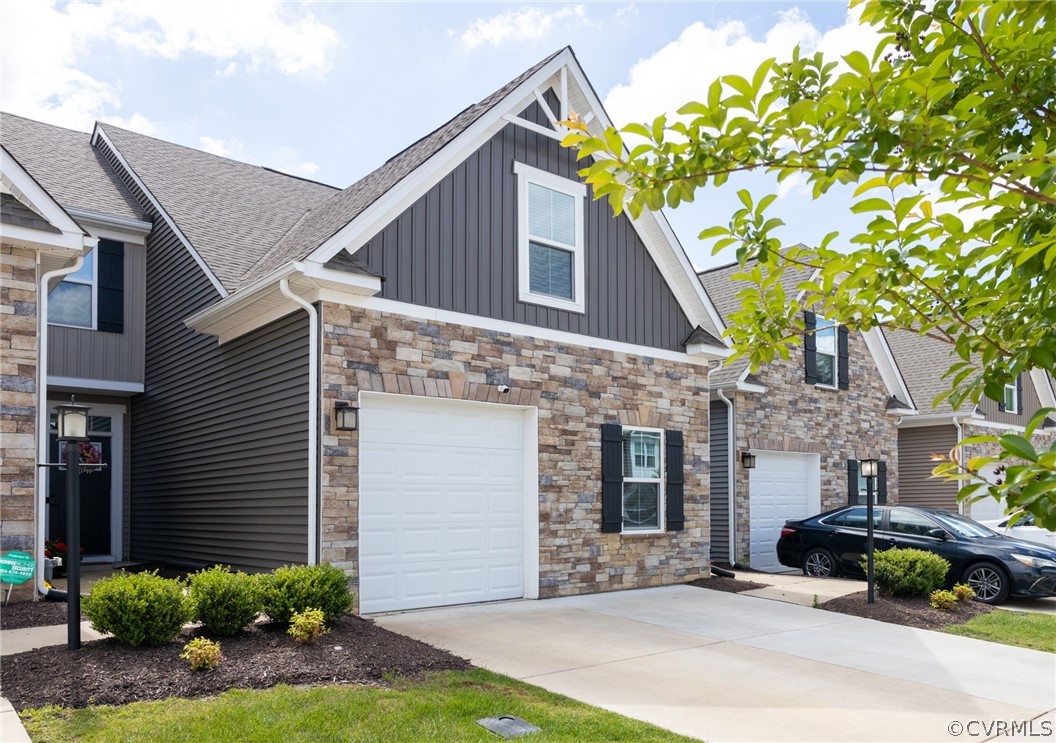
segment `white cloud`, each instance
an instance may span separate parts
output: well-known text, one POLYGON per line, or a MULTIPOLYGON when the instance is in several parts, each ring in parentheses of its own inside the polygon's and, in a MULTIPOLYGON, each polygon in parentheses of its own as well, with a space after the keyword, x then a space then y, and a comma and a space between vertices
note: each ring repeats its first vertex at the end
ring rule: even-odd
POLYGON ((582 5, 564 6, 554 11, 545 11, 540 7, 526 6, 487 18, 477 18, 461 34, 462 45, 468 50, 484 45, 497 46, 507 42, 534 41, 543 38, 549 34, 557 21, 565 21, 571 23, 578 23, 587 21, 586 8, 582 5))
POLYGON ((235 159, 242 159, 243 155, 244 147, 243 143, 237 139, 232 139, 224 140, 208 136, 200 136, 199 143, 202 150, 215 155, 235 159))
MULTIPOLYGON (((149 0, 104 0, 98 3, 79 0, 60 5, 44 0, 0 3, 0 108, 64 126, 87 130, 98 117, 114 121, 123 104, 114 80, 97 79, 80 69, 92 51, 110 45, 133 50, 145 56, 173 59, 196 54, 227 63, 221 74, 231 74, 239 67, 250 72, 271 68, 285 75, 324 75, 329 69, 339 40, 336 31, 315 18, 304 5, 267 0, 153 2, 149 0)), ((119 120, 140 130, 158 128, 139 112, 119 120)))
POLYGON ((315 162, 301 160, 302 155, 292 148, 286 147, 281 147, 270 155, 269 161, 278 164, 270 167, 294 175, 309 178, 318 173, 319 167, 315 162))
POLYGON ((684 29, 678 38, 648 58, 639 61, 631 69, 628 83, 615 86, 605 98, 606 109, 617 124, 650 120, 664 113, 672 114, 688 101, 706 98, 707 89, 713 80, 723 75, 734 74, 749 77, 764 60, 775 56, 779 60, 788 58, 798 43, 806 54, 819 50, 835 59, 856 49, 871 53, 880 37, 872 28, 858 24, 856 12, 849 11, 843 25, 823 33, 817 29, 798 8, 778 13, 776 23, 760 38, 753 37, 743 22, 733 21, 713 27, 699 21, 684 29))

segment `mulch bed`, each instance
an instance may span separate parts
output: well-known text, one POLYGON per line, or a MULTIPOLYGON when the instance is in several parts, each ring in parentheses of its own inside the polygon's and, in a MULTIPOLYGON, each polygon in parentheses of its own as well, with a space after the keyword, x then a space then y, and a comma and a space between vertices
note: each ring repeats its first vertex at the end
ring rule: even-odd
POLYGON ((0 630, 8 630, 35 627, 67 624, 67 606, 66 602, 22 601, 0 607, 0 630))
POLYGON ((709 578, 697 579, 689 582, 688 585, 733 593, 738 593, 751 590, 768 587, 768 584, 756 582, 748 580, 718 576, 713 576, 709 578))
POLYGON ((195 698, 215 695, 231 688, 267 688, 279 684, 376 684, 392 676, 414 677, 430 671, 471 669, 470 662, 432 646, 386 630, 350 614, 331 624, 331 632, 307 647, 296 645, 281 624, 262 624, 232 638, 219 638, 225 659, 215 671, 194 672, 178 657, 184 644, 196 635, 210 636, 199 629, 186 628, 175 641, 158 648, 131 648, 110 638, 83 644, 81 651, 69 651, 61 645, 4 657, 0 672, 0 689, 17 710, 48 705, 82 708, 91 705, 118 704, 175 697, 195 698))
POLYGON ((867 604, 867 592, 863 591, 832 599, 822 604, 821 608, 830 611, 923 629, 940 630, 947 625, 964 623, 976 616, 990 613, 995 607, 975 601, 959 602, 955 610, 948 612, 932 608, 927 597, 910 598, 875 596, 875 604, 867 604))

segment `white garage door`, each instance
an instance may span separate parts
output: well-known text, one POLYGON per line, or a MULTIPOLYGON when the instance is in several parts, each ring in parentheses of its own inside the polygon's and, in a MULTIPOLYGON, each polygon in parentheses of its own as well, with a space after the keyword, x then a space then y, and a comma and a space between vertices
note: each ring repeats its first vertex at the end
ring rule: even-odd
POLYGON ((525 545, 524 430, 522 409, 400 396, 363 397, 360 426, 360 610, 366 613, 515 598, 525 596, 524 563, 525 545))
POLYGON ((785 520, 809 517, 820 511, 820 456, 816 454, 799 454, 756 451, 756 467, 750 471, 750 560, 752 568, 762 570, 788 570, 777 562, 776 544, 785 520))

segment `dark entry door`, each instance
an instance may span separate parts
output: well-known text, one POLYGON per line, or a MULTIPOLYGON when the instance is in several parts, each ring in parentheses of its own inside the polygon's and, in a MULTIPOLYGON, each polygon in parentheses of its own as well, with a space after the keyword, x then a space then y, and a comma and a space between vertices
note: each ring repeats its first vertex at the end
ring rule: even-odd
MULTIPOLYGON (((112 466, 103 468, 82 472, 80 476, 81 512, 81 545, 85 555, 111 555, 111 500, 112 466)), ((49 474, 48 509, 49 513, 49 538, 67 541, 67 524, 66 472, 66 468, 50 467, 49 474)), ((87 444, 100 453, 102 463, 112 465, 111 439, 103 436, 91 436, 87 444)), ((60 457, 56 436, 50 436, 50 462, 60 462, 60 457)))

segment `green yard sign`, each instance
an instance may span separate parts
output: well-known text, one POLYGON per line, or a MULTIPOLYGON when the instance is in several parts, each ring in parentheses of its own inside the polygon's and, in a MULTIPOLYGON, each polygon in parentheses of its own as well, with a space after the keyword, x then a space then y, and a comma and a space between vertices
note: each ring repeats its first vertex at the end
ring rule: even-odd
POLYGON ((33 556, 21 551, 12 551, 0 556, 0 582, 16 585, 24 583, 33 576, 35 569, 35 562, 33 556))

